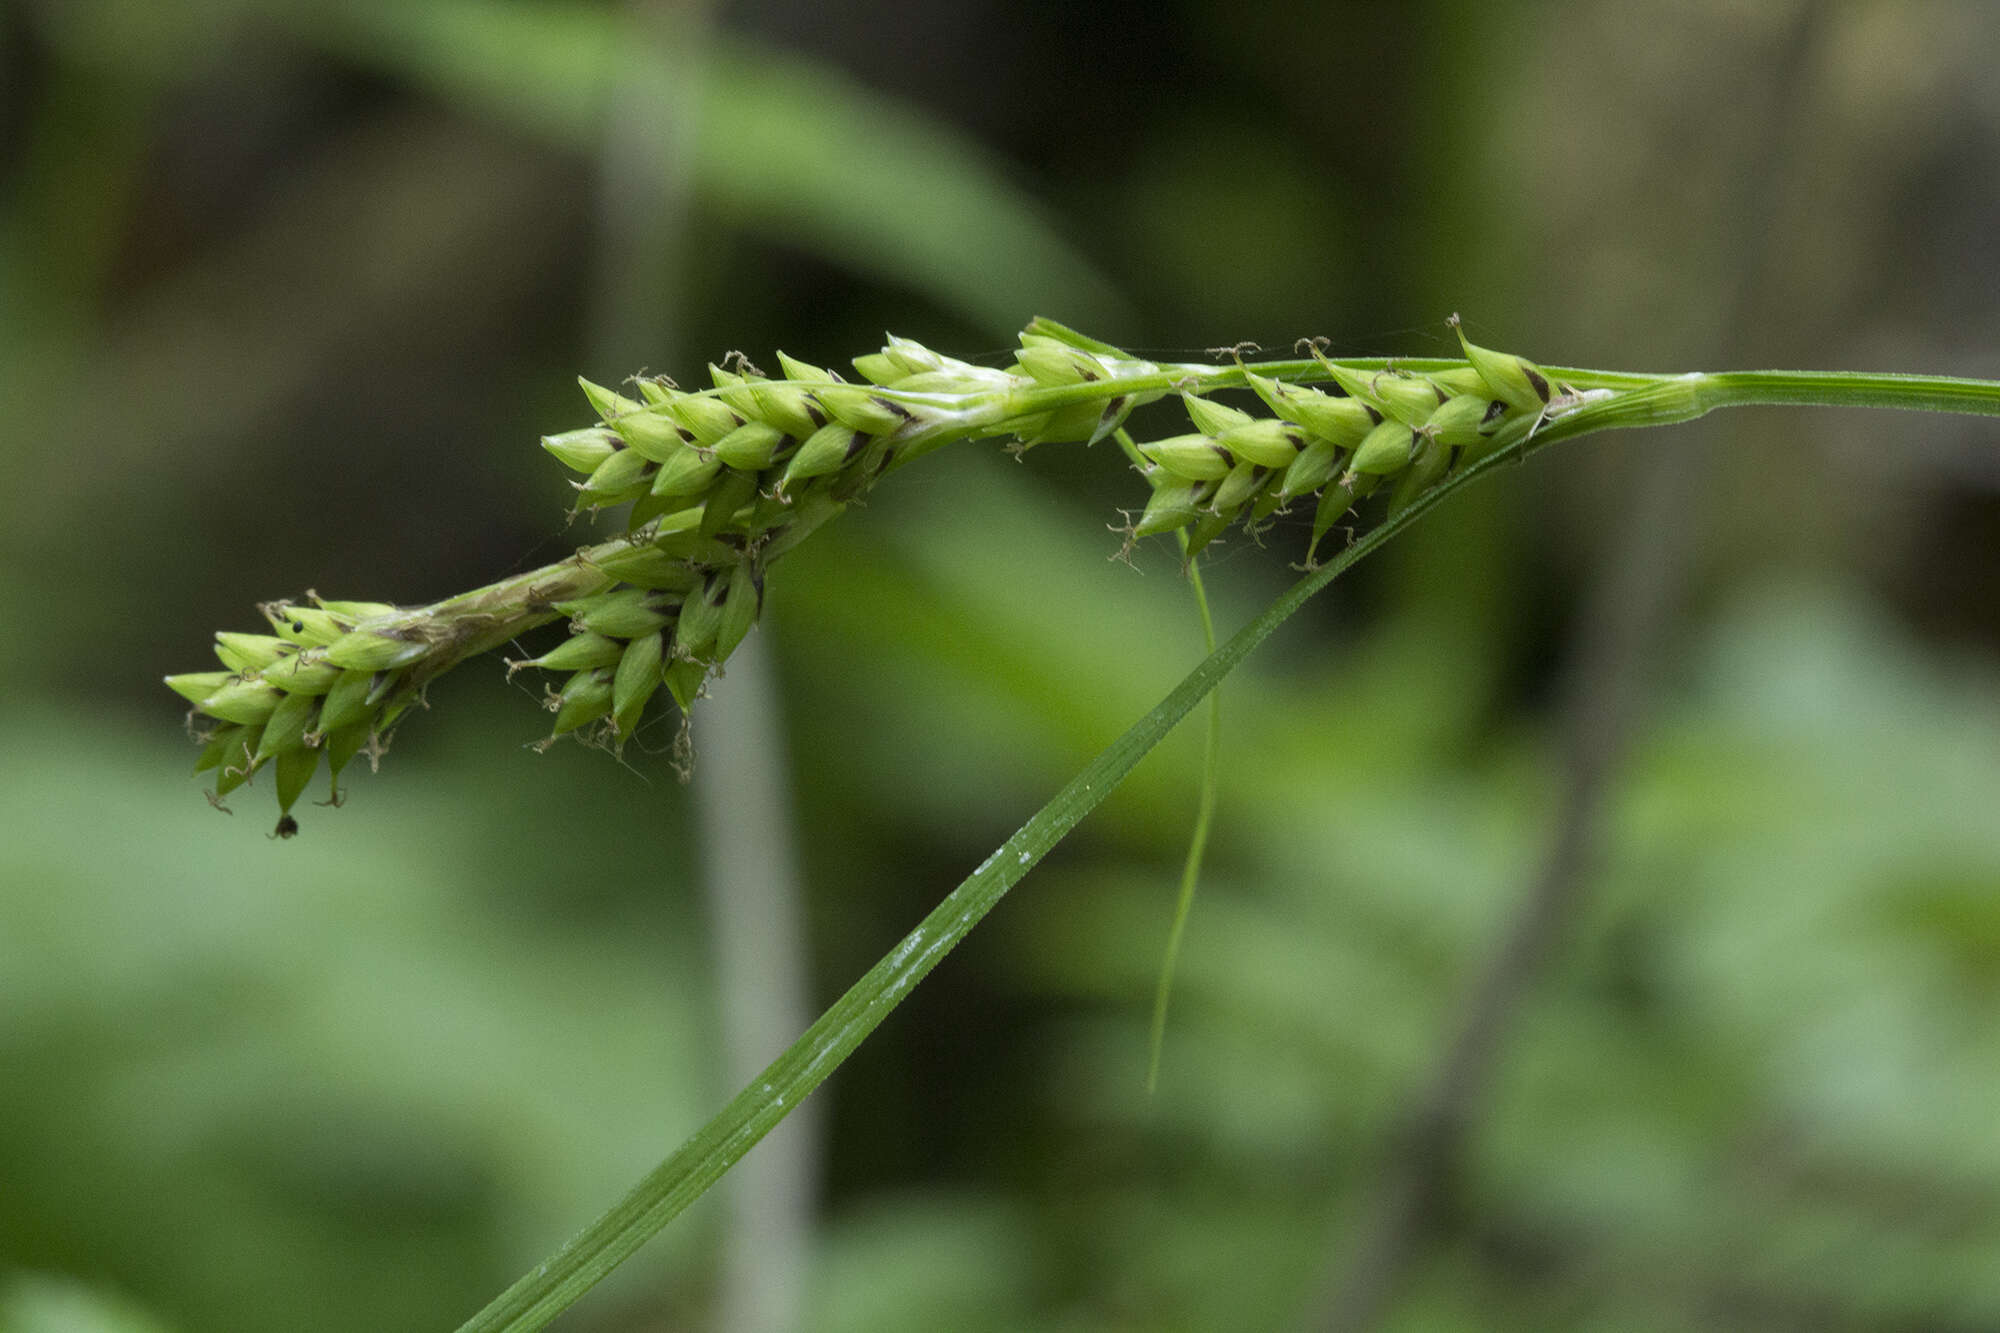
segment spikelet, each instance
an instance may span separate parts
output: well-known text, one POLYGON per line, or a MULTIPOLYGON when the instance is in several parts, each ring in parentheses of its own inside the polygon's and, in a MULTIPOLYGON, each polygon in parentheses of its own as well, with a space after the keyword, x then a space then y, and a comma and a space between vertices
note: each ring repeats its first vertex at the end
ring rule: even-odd
MULTIPOLYGON (((1136 537, 1182 529, 1190 555, 1237 523, 1253 530, 1294 501, 1315 500, 1310 561, 1323 537, 1363 498, 1378 489, 1386 490, 1390 515, 1402 511, 1448 475, 1491 454, 1508 424, 1526 422, 1530 431, 1575 398, 1532 362, 1470 345, 1452 317, 1467 355, 1467 364, 1420 374, 1391 368, 1360 369, 1329 360, 1315 350, 1314 358, 1333 392, 1266 376, 1244 366, 1243 378, 1270 414, 1261 417, 1191 391, 1181 396, 1195 432, 1135 443, 1153 497, 1130 531, 1136 537)), ((1042 354, 1046 374, 1054 376, 1053 359, 1042 354)))
POLYGON ((374 762, 435 677, 540 625, 566 620, 568 638, 507 668, 552 672, 553 733, 618 747, 637 731, 654 697, 664 693, 685 713, 748 635, 762 611, 768 566, 907 462, 954 440, 1011 437, 1017 450, 1057 441, 1093 443, 1120 429, 1134 410, 1177 392, 1190 429, 1135 446, 1151 497, 1128 529, 1134 538, 1182 530, 1193 552, 1238 524, 1254 530, 1288 505, 1314 502, 1311 553, 1358 501, 1380 488, 1394 511, 1410 505, 1451 472, 1491 453, 1509 423, 1538 423, 1573 400, 1532 362, 1465 343, 1466 363, 1422 374, 1348 367, 1322 357, 1275 378, 1250 367, 1158 366, 1045 320, 1033 322, 1007 367, 975 366, 897 336, 853 362, 854 377, 779 353, 775 378, 735 354, 708 369, 712 387, 685 391, 667 379, 636 378, 624 392, 581 380, 595 423, 542 437, 542 447, 572 475, 579 509, 627 506, 624 536, 583 548, 565 560, 420 609, 310 598, 262 605, 268 633, 218 633, 214 649, 221 668, 166 679, 204 721, 197 772, 213 774, 216 803, 268 766, 274 770, 284 837, 298 831, 291 811, 324 760, 335 805, 342 772, 362 753, 374 762), (1225 375, 1255 392, 1248 409, 1206 396, 1225 375))

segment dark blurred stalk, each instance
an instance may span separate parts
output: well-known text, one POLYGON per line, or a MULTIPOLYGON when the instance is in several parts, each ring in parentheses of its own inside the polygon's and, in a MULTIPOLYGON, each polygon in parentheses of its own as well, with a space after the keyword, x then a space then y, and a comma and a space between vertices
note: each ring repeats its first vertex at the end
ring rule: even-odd
MULTIPOLYGON (((1440 1206, 1483 1111, 1511 1026, 1559 950, 1562 935, 1585 901, 1602 849, 1605 807, 1646 710, 1654 665, 1671 634, 1686 587, 1716 432, 1738 428, 1733 418, 1697 431, 1669 447, 1643 446, 1610 530, 1619 534, 1590 593, 1569 654, 1561 801, 1554 835, 1497 948, 1467 989, 1427 1079, 1400 1114, 1355 1225, 1337 1252, 1314 1325, 1343 1332, 1375 1327, 1392 1306, 1410 1266, 1438 1225, 1440 1206)), ((1770 73, 1762 138, 1746 156, 1734 207, 1719 212, 1736 244, 1734 265, 1718 288, 1715 325, 1688 356, 1726 365, 1740 361, 1744 329, 1763 312, 1785 170, 1805 130, 1801 112, 1824 14, 1820 0, 1806 0, 1797 10, 1770 73)))
MULTIPOLYGON (((753 634, 697 709, 694 799, 702 850, 702 881, 708 906, 725 1086, 745 1084, 810 1021, 807 951, 777 691, 763 634, 753 634)), ((598 283, 590 305, 592 364, 609 377, 676 364, 686 281, 688 213, 702 95, 703 49, 714 18, 704 0, 630 0, 624 11, 633 35, 658 57, 620 62, 600 151, 598 283)), ((800 1326, 817 1176, 818 1113, 808 1109, 743 1162, 721 1189, 727 1221, 711 1326, 734 1333, 785 1333, 800 1326)))

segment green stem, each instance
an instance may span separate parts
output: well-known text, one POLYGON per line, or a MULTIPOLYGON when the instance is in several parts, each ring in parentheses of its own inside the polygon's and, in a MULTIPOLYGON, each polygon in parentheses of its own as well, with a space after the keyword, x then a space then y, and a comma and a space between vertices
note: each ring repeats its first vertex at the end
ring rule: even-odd
MULTIPOLYGON (((1974 415, 2000 415, 2000 381, 1939 376, 1837 371, 1745 371, 1674 374, 1643 374, 1564 367, 1545 367, 1556 383, 1584 391, 1610 390, 1628 409, 1598 423, 1596 428, 1662 424, 1694 418, 1716 408, 1758 405, 1855 407, 1934 411, 1974 415)), ((1124 395, 1188 390, 1204 393, 1248 386, 1248 372, 1291 383, 1324 383, 1329 377, 1323 365, 1313 360, 1286 360, 1223 366, 1181 364, 1079 384, 1036 388, 995 395, 994 403, 1005 402, 1005 417, 995 416, 996 429, 1016 417, 1124 395)), ((1464 368, 1463 360, 1423 358, 1341 358, 1339 365, 1364 371, 1394 367, 1421 373, 1464 368)), ((881 395, 916 402, 942 401, 946 395, 901 393, 886 388, 881 395)))
MULTIPOLYGON (((1220 689, 1209 694, 1204 740, 1204 756, 1197 812, 1184 864, 1173 917, 1156 987, 1149 1043, 1147 1085, 1149 1093, 1156 1090, 1173 981, 1204 858, 1219 786, 1220 689)), ((1187 562, 1187 572, 1203 633, 1206 652, 1214 654, 1217 644, 1212 616, 1196 558, 1189 554, 1186 530, 1176 530, 1175 537, 1187 562)), ((1114 432, 1116 444, 1143 476, 1152 466, 1139 450, 1128 431, 1121 427, 1114 432)))
POLYGON ((1701 398, 1708 407, 1759 405, 1795 405, 1933 411, 1973 415, 2000 415, 2000 382, 1976 379, 1884 373, 1790 371, 1738 371, 1702 375, 1701 398))
MULTIPOLYGON (((1219 789, 1219 753, 1221 726, 1221 694, 1218 688, 1208 695, 1204 736, 1204 750, 1198 808, 1184 864, 1169 935, 1156 986, 1149 1041, 1147 1084, 1148 1093, 1156 1090, 1163 1051, 1170 998, 1185 933, 1201 871, 1219 789)), ((1196 559, 1189 556, 1188 575, 1203 630, 1206 650, 1213 655, 1217 645, 1212 617, 1196 559)), ((1184 551, 1186 547, 1185 532, 1176 532, 1184 551)))

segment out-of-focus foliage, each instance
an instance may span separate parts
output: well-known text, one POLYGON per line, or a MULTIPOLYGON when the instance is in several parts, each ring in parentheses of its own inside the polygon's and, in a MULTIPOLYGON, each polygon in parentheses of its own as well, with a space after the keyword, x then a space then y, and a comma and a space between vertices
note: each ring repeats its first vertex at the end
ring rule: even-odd
MULTIPOLYGON (((546 722, 495 667, 441 682, 386 764, 289 844, 203 806, 160 674, 186 669, 260 598, 303 592, 422 601, 559 554, 584 535, 535 436, 585 419, 572 376, 694 370, 734 346, 834 363, 894 329, 975 356, 1042 312, 1149 349, 1327 333, 1346 351, 1436 353, 1449 310, 1538 359, 1640 369, 1776 363, 1994 373, 2000 16, 1981 4, 1774 6, 1570 4, 1497 26, 1471 0, 1365 5, 1022 6, 140 3, 10 0, 0 15, 0 624, 8 684, 0 811, 0 1331, 449 1327, 610 1200, 726 1097, 693 826, 654 732, 625 757, 525 750, 546 722), (603 259, 634 130, 685 170, 663 174, 657 341, 634 353, 602 335, 625 271, 603 259)), ((1692 591, 1649 674, 1657 692, 1615 791, 1598 871, 1521 1013, 1388 1317, 1396 1328, 1990 1327, 2000 1322, 2000 827, 2000 445, 1989 423, 1774 413, 1556 452, 1453 502, 1231 677, 1213 867, 1194 911, 1158 1096, 1143 1094, 1147 1007, 1195 792, 1192 737, 1163 747, 826 1088, 806 1326, 818 1329, 1282 1329, 1324 1308, 1389 1138, 1550 841, 1568 649, 1586 588, 1627 519, 1622 478, 1660 449, 1703 459, 1692 591)), ((1165 549, 1122 567, 1106 525, 1144 490, 1106 447, 1006 459, 947 451, 902 474, 781 567, 763 636, 780 663, 812 936, 812 991, 827 1000, 1200 655, 1194 614, 1165 549)), ((705 1204, 559 1327, 695 1327, 714 1317, 724 1210, 705 1204)), ((1225 628, 1281 586, 1302 534, 1281 528, 1269 548, 1219 547, 1208 567, 1225 628)))

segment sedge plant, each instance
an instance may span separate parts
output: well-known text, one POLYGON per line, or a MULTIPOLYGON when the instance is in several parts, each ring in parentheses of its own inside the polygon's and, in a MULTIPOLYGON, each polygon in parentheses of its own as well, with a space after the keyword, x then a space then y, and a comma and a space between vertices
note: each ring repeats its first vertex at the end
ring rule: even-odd
MULTIPOLYGON (((1301 578, 1217 648, 1203 662, 1036 813, 710 1121, 615 1204, 469 1320, 463 1330, 539 1329, 697 1198, 820 1084, 1024 875, 1259 644, 1315 594, 1477 476, 1561 441, 1604 430, 1685 422, 1717 408, 1767 404, 1867 407, 2000 415, 2000 381, 1894 374, 1768 371, 1644 375, 1551 366, 1472 344, 1453 317, 1463 356, 1453 359, 1333 359, 1309 342, 1294 359, 1250 361, 1234 350, 1211 362, 1149 362, 1045 319, 1030 323, 1009 366, 981 367, 898 337, 854 361, 851 377, 780 354, 775 376, 738 357, 710 368, 711 387, 684 389, 664 378, 635 379, 626 393, 584 382, 596 422, 542 439, 543 447, 572 473, 582 509, 627 506, 624 533, 549 564, 423 607, 310 598, 262 605, 267 630, 216 635, 217 668, 166 678, 186 701, 217 805, 269 768, 283 837, 299 832, 292 810, 323 766, 334 804, 357 756, 375 762, 436 677, 545 623, 567 622, 568 637, 544 654, 506 666, 545 674, 552 735, 620 748, 663 693, 684 716, 757 621, 772 565, 895 471, 956 440, 1001 440, 1011 449, 1115 439, 1148 489, 1121 529, 1127 543, 1171 535, 1198 585, 1195 557, 1231 528, 1258 535, 1289 513, 1310 519, 1301 578), (1134 411, 1172 399, 1175 411, 1159 432, 1127 429, 1134 411)), ((1211 710, 1205 789, 1153 1022, 1156 1057, 1167 985, 1212 803, 1216 722, 1211 710)))

